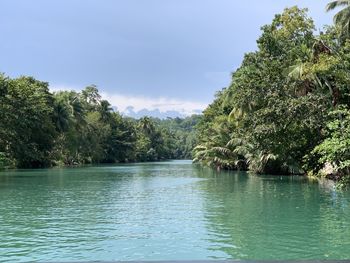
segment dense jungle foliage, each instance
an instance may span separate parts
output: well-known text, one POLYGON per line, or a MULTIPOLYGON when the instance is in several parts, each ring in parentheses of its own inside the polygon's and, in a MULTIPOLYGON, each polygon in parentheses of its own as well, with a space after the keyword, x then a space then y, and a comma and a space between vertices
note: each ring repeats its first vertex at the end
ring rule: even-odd
POLYGON ((0 74, 0 167, 37 167, 93 163, 106 163, 191 158, 193 149, 194 161, 220 169, 235 169, 248 170, 258 173, 289 174, 309 174, 328 177, 344 183, 350 181, 350 7, 349 1, 336 1, 327 4, 327 10, 343 7, 334 17, 334 25, 325 27, 322 32, 316 33, 313 21, 307 14, 307 10, 296 7, 286 8, 283 13, 275 16, 272 23, 262 27, 262 33, 257 42, 257 50, 246 54, 240 67, 233 73, 230 85, 217 93, 215 99, 205 110, 202 116, 161 120, 147 117, 137 120, 123 116, 113 111, 108 101, 102 99, 96 87, 92 85, 79 92, 73 91, 49 92, 48 83, 25 77, 13 79, 0 74))
POLYGON ((93 163, 112 163, 119 162, 152 161, 168 159, 181 159, 191 157, 191 151, 196 142, 194 127, 199 120, 200 116, 194 116, 183 119, 178 118, 162 120, 145 117, 139 120, 131 119, 113 111, 109 102, 102 99, 95 85, 87 87, 81 92, 71 91, 49 92, 48 83, 42 82, 30 77, 20 77, 15 80, 0 74, 0 168, 9 167, 44 167, 56 165, 71 165, 93 163))
POLYGON ((198 126, 199 144, 194 148, 195 161, 219 169, 237 169, 250 170, 257 173, 288 174, 303 174, 308 172, 314 175, 322 175, 338 180, 347 180, 350 170, 350 40, 350 8, 349 1, 334 1, 327 6, 328 11, 340 6, 346 6, 334 17, 335 25, 325 27, 324 31, 316 35, 313 21, 307 14, 307 10, 296 7, 285 9, 283 13, 276 15, 271 24, 262 27, 262 33, 257 42, 257 51, 245 54, 242 64, 232 75, 232 80, 230 85, 217 93, 215 99, 207 108, 198 126))

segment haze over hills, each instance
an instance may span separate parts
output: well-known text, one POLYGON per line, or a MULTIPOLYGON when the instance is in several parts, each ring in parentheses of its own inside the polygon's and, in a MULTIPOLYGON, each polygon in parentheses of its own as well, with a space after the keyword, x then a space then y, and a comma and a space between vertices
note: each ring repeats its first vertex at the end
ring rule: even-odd
POLYGON ((136 95, 124 93, 113 93, 101 92, 102 98, 108 100, 114 108, 116 110, 124 115, 136 118, 140 118, 144 116, 149 116, 158 118, 177 117, 187 117, 196 114, 201 114, 203 110, 207 107, 208 103, 200 102, 202 101, 182 99, 174 97, 162 97, 150 96, 136 95))
MULTIPOLYGON (((133 106, 129 106, 125 111, 121 111, 121 113, 125 116, 131 117, 137 119, 141 118, 145 116, 148 116, 161 119, 172 118, 181 117, 179 118, 184 118, 190 115, 185 114, 182 112, 174 110, 169 110, 164 112, 157 109, 149 110, 145 108, 141 110, 135 110, 133 106)), ((193 111, 191 115, 196 114, 201 114, 203 110, 197 110, 193 111)), ((112 108, 116 111, 118 111, 118 107, 113 106, 115 107, 112 108)))

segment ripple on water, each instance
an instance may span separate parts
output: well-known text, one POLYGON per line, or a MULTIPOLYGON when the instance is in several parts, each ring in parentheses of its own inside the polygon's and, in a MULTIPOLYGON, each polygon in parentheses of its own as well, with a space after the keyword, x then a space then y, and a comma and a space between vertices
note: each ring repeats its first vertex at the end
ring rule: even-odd
POLYGON ((350 227, 349 192, 341 193, 308 181, 304 178, 290 177, 253 176, 243 173, 216 172, 192 166, 189 162, 167 162, 163 163, 125 165, 82 168, 11 172, 0 175, 0 260, 17 262, 35 260, 41 261, 128 260, 239 259, 350 259, 350 227))

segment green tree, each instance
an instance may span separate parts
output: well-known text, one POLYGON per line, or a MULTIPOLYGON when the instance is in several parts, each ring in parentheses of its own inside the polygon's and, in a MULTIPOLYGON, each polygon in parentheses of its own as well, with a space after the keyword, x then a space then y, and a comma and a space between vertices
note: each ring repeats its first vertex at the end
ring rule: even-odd
POLYGON ((50 165, 50 153, 52 149, 54 140, 57 134, 52 120, 53 116, 53 109, 51 106, 53 102, 53 97, 49 92, 47 83, 38 81, 30 77, 21 77, 17 79, 2 78, 2 86, 6 87, 1 89, 3 93, 0 113, 3 114, 1 124, 0 143, 2 149, 10 159, 14 159, 18 167, 40 167, 50 165))
POLYGON ((313 36, 314 28, 313 22, 307 15, 306 10, 293 7, 287 9, 281 14, 276 15, 271 24, 262 27, 262 34, 258 41, 258 48, 256 52, 246 54, 241 66, 232 76, 232 81, 229 87, 218 94, 215 100, 204 112, 203 124, 199 125, 200 143, 205 151, 199 151, 200 155, 205 153, 207 163, 224 168, 234 168, 247 167, 255 172, 282 173, 302 173, 302 161, 305 154, 313 149, 321 139, 320 133, 325 125, 327 118, 327 110, 332 108, 332 100, 327 87, 327 94, 324 90, 326 78, 325 63, 331 69, 331 59, 328 53, 313 55, 313 51, 316 47, 317 39, 313 36), (316 88, 317 81, 313 81, 312 76, 317 75, 322 83, 322 88, 316 88), (232 123, 224 129, 217 129, 226 121, 232 123), (300 73, 301 69, 307 64, 306 71, 300 73), (293 79, 291 75, 298 75, 293 79))

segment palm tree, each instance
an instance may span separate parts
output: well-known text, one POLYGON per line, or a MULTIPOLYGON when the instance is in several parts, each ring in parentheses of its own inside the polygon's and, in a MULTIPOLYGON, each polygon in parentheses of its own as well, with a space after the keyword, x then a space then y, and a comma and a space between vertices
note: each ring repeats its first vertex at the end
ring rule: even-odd
POLYGON ((196 163, 200 163, 207 166, 212 166, 219 170, 222 168, 227 169, 238 169, 240 162, 239 158, 231 148, 230 145, 227 144, 223 146, 215 146, 213 142, 207 142, 202 144, 195 147, 193 151, 194 153, 194 157, 193 161, 196 163))
POLYGON ((75 124, 78 129, 85 125, 85 112, 84 107, 79 97, 73 93, 69 96, 68 100, 68 104, 70 108, 71 115, 72 115, 75 121, 75 124))
POLYGON ((230 124, 227 120, 227 116, 224 115, 217 118, 215 123, 210 128, 210 136, 206 140, 196 147, 194 149, 194 162, 202 163, 202 164, 215 167, 219 170, 220 168, 229 169, 237 169, 241 168, 239 156, 234 152, 235 145, 233 145, 231 137, 232 128, 230 124))
POLYGON ((320 39, 316 39, 311 50, 307 46, 302 47, 304 55, 304 61, 299 60, 296 64, 289 67, 288 76, 291 80, 297 80, 301 82, 301 83, 295 93, 299 96, 304 96, 313 90, 314 88, 327 89, 329 90, 332 97, 333 106, 336 106, 338 104, 340 97, 340 93, 339 88, 330 83, 329 78, 321 77, 314 71, 309 69, 314 65, 318 63, 321 54, 337 54, 320 39))
POLYGON ((334 17, 334 21, 335 25, 339 27, 341 31, 341 37, 344 38, 348 38, 350 35, 350 1, 348 0, 337 0, 330 2, 326 7, 326 11, 328 12, 333 10, 339 7, 345 7, 337 13, 334 17))
POLYGON ((99 107, 99 111, 101 115, 101 119, 105 122, 107 122, 111 117, 112 116, 111 113, 113 110, 110 103, 106 100, 102 100, 100 103, 99 107))
POLYGON ((57 131, 61 133, 64 132, 65 132, 69 129, 70 117, 69 109, 68 109, 66 104, 62 101, 55 101, 54 105, 53 118, 54 122, 56 126, 57 131))
POLYGON ((155 129, 153 121, 148 117, 144 117, 139 120, 139 127, 149 136, 154 133, 155 129))

